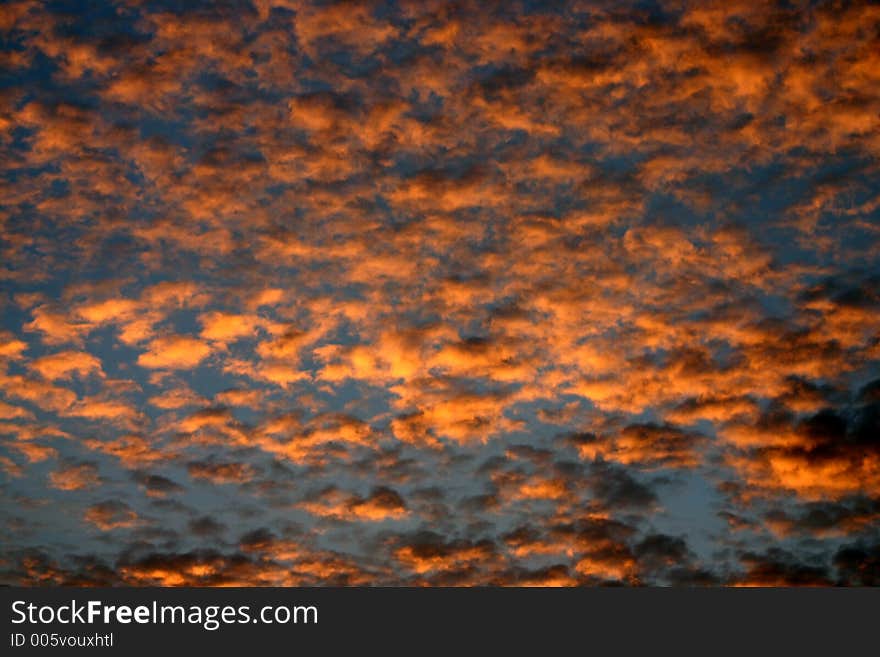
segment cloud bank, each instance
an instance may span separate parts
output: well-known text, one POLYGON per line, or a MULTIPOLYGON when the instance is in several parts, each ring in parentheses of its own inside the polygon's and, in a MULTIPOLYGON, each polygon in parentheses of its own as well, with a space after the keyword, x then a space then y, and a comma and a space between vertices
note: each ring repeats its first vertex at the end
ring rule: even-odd
POLYGON ((877 585, 880 569, 880 8, 870 3, 679 2, 643 3, 314 2, 267 0, 172 4, 148 0, 92 3, 81 8, 28 0, 3 4, 0 242, 0 516, 0 579, 11 584, 248 585, 591 585, 596 584, 877 585))

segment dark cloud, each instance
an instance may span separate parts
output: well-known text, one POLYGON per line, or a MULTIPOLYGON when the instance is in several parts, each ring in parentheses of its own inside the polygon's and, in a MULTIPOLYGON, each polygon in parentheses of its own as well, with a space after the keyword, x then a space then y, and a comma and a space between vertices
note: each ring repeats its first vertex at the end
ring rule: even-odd
POLYGON ((190 531, 197 536, 213 536, 221 534, 227 530, 227 526, 220 522, 209 516, 202 516, 191 521, 188 526, 190 531))
POLYGON ((793 533, 810 533, 818 536, 833 535, 845 536, 863 531, 875 524, 880 517, 880 499, 857 497, 836 502, 813 502, 805 504, 794 513, 781 509, 769 510, 764 517, 767 524, 774 531, 785 535, 793 533))
POLYGON ((148 496, 157 496, 161 497, 170 494, 179 493, 186 489, 172 480, 164 476, 137 471, 133 471, 131 476, 139 485, 143 487, 148 496))
POLYGON ((828 567, 822 564, 817 564, 801 561, 797 556, 780 548, 772 548, 763 553, 748 552, 741 555, 740 559, 747 571, 735 582, 740 585, 763 586, 826 586, 831 584, 828 567))
POLYGON ((691 554, 686 542, 683 538, 660 534, 649 534, 636 544, 633 549, 633 553, 639 560, 641 565, 649 572, 661 571, 665 568, 681 567, 691 559, 691 554))
POLYGON ((595 463, 591 468, 591 485, 597 496, 606 507, 611 508, 634 509, 650 509, 657 501, 657 496, 648 486, 640 482, 625 469, 606 463, 595 463))
POLYGON ((834 563, 837 568, 841 583, 845 585, 876 586, 880 583, 880 544, 850 544, 842 546, 834 556, 834 563))

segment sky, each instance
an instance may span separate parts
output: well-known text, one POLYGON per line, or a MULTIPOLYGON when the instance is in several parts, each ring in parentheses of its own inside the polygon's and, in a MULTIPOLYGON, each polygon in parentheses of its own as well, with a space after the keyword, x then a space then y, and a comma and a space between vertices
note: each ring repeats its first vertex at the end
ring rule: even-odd
POLYGON ((843 2, 350 2, 133 0, 116 2, 6 2, 0 5, 0 311, 0 583, 27 585, 878 585, 880 573, 880 5, 843 2))

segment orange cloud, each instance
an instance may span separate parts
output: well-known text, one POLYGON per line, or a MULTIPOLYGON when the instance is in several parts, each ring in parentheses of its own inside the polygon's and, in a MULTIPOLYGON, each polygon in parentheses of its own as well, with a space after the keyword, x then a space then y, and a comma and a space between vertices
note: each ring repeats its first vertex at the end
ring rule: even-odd
POLYGON ((211 354, 211 347, 202 341, 184 336, 168 336, 152 340, 148 345, 148 350, 140 355, 137 360, 138 365, 152 369, 189 369, 197 366, 211 354))
POLYGON ((94 465, 88 464, 82 464, 78 465, 71 465, 62 467, 49 473, 49 485, 53 488, 66 491, 70 491, 94 488, 100 484, 100 480, 97 469, 94 465))
POLYGON ((401 496, 393 490, 388 488, 376 488, 366 499, 355 495, 347 495, 335 489, 325 491, 317 498, 311 501, 300 503, 299 507, 315 515, 343 520, 378 521, 404 518, 408 513, 405 502, 401 496))
POLYGON ((242 463, 210 463, 194 462, 187 465, 189 475, 195 479, 206 480, 214 484, 245 483, 253 478, 256 472, 252 466, 242 463))
POLYGON ((113 500, 99 503, 88 507, 84 515, 84 520, 90 523, 102 531, 107 531, 132 527, 140 521, 138 515, 123 502, 113 500))
POLYGON ((255 333, 257 327, 263 323, 259 317, 217 312, 212 312, 203 316, 201 321, 203 326, 201 334, 202 339, 224 343, 233 342, 237 340, 251 336, 255 333))
POLYGON ((100 360, 91 354, 85 352, 69 351, 63 351, 36 359, 30 363, 30 367, 43 377, 50 380, 67 379, 73 374, 80 376, 87 376, 93 373, 103 375, 100 360))
POLYGON ((447 544, 418 543, 401 547, 395 551, 395 557, 403 565, 415 573, 421 575, 433 572, 464 568, 476 565, 483 565, 496 559, 495 551, 492 545, 488 543, 473 543, 464 541, 447 544))

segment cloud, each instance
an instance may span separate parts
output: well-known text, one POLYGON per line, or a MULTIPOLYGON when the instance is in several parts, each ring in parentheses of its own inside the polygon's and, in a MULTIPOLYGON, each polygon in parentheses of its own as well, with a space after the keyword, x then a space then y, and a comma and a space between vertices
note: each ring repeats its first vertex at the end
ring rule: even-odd
POLYGON ((103 374, 100 361, 92 355, 85 352, 65 351, 38 358, 30 363, 30 367, 43 377, 50 380, 67 379, 72 375, 85 376, 95 373, 99 375, 103 374))
POLYGON ((342 520, 379 521, 404 518, 408 513, 407 507, 403 498, 395 490, 385 487, 377 487, 367 497, 363 498, 356 495, 347 495, 338 490, 332 489, 324 491, 316 498, 299 504, 300 508, 318 516, 342 520))
POLYGON ((741 561, 746 567, 746 572, 740 579, 736 580, 736 584, 742 586, 821 586, 830 584, 828 569, 824 566, 801 562, 796 556, 779 548, 772 548, 765 553, 744 553, 741 557, 741 561))
POLYGON ((64 411, 62 415, 99 421, 103 420, 127 428, 135 428, 139 413, 128 403, 124 401, 92 397, 88 397, 78 401, 70 408, 64 411))
POLYGON ((50 345, 59 345, 69 343, 79 343, 82 337, 88 330, 88 325, 82 322, 70 322, 66 315, 41 305, 32 311, 33 320, 24 326, 24 330, 41 334, 43 341, 50 345))
POLYGON ((7 359, 18 359, 22 357, 23 352, 27 350, 28 345, 25 341, 17 339, 9 333, 0 333, 0 358, 7 359))
POLYGON ((772 438, 761 440, 762 433, 745 433, 746 441, 734 434, 738 448, 728 457, 731 464, 752 489, 754 495, 790 490, 808 501, 837 500, 851 495, 862 494, 877 496, 880 492, 875 483, 880 472, 880 456, 877 449, 877 435, 878 410, 875 402, 847 409, 846 416, 828 407, 798 421, 784 414, 774 417, 765 417, 757 427, 758 432, 765 432, 775 425, 776 430, 772 438))
POLYGON ((842 584, 869 586, 876 586, 880 575, 880 546, 876 544, 851 544, 842 546, 834 556, 834 562, 840 574, 842 584))
POLYGON ((682 468, 695 467, 701 462, 700 449, 705 440, 700 434, 686 431, 671 425, 648 424, 629 424, 613 437, 599 438, 591 434, 582 434, 572 437, 572 443, 576 446, 581 457, 590 460, 600 457, 627 465, 637 464, 646 467, 669 467, 682 468))
POLYGON ((126 434, 112 440, 88 439, 84 441, 85 446, 94 451, 110 455, 119 459, 120 463, 128 467, 136 467, 143 464, 166 459, 167 455, 157 444, 140 435, 134 434, 126 434))
POLYGON ((819 537, 843 537, 867 530, 880 519, 880 500, 861 497, 836 502, 808 502, 793 512, 782 509, 769 510, 764 517, 765 524, 775 533, 785 537, 793 535, 808 534, 819 537))
POLYGON ((84 515, 84 520, 102 531, 108 531, 132 527, 139 521, 138 515, 123 502, 116 500, 108 500, 93 505, 87 508, 84 515))
POLYGON ((211 352, 210 346, 203 342, 196 339, 183 336, 168 336, 152 340, 148 345, 149 349, 138 357, 137 362, 142 367, 153 369, 188 369, 198 366, 211 352))
POLYGON ((437 572, 462 570, 477 565, 487 565, 497 559, 495 546, 489 541, 474 542, 462 540, 445 543, 434 535, 419 536, 410 544, 399 547, 395 552, 395 557, 404 566, 416 574, 421 575, 437 572))
POLYGON ((168 478, 161 475, 153 474, 138 470, 132 471, 132 477, 144 490, 148 497, 163 498, 169 495, 183 492, 185 488, 168 478))
POLYGON ((189 529, 195 534, 201 536, 207 536, 220 534, 226 530, 226 526, 210 517, 211 516, 204 516, 193 520, 189 524, 189 529))
POLYGON ((97 487, 101 482, 97 468, 91 464, 82 464, 74 465, 64 465, 49 473, 49 485, 53 488, 66 491, 73 491, 97 487))
POLYGON ((22 407, 10 404, 4 402, 0 402, 0 419, 5 420, 9 420, 18 418, 27 419, 33 419, 34 417, 33 413, 22 407))
POLYGON ((19 375, 0 375, 0 379, 4 386, 4 393, 10 397, 20 399, 28 402, 39 408, 55 412, 62 412, 73 404, 77 398, 76 393, 65 387, 55 385, 40 379, 36 379, 19 375))
POLYGON ((205 480, 214 484, 243 483, 251 480, 255 474, 254 468, 248 464, 242 463, 227 463, 194 462, 187 464, 187 471, 192 479, 205 480))
POLYGON ((201 320, 203 326, 201 337, 207 340, 225 343, 252 336, 261 322, 260 318, 252 316, 213 312, 204 316, 201 320))

